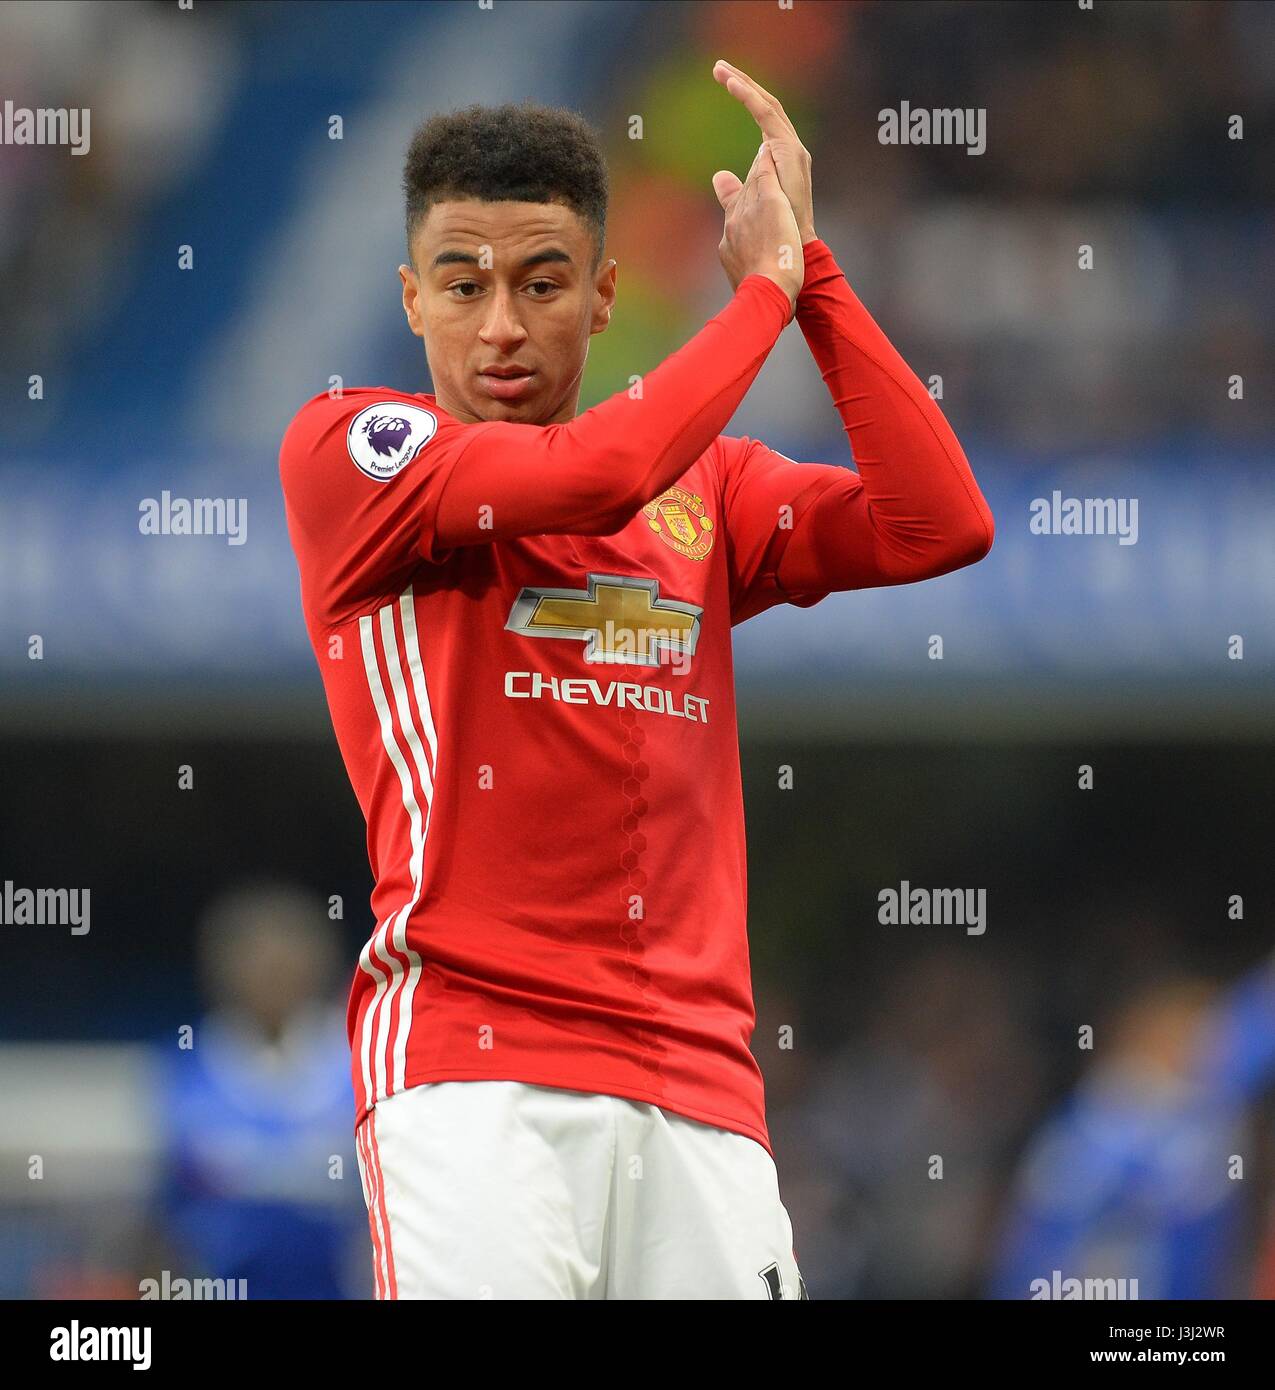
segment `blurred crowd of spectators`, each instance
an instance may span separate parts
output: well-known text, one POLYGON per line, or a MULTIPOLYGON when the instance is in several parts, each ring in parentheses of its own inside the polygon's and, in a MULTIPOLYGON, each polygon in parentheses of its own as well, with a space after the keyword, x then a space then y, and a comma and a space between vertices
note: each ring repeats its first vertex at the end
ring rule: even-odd
MULTIPOLYGON (((716 205, 702 196, 716 167, 748 167, 756 133, 723 111, 702 77, 715 56, 729 56, 778 94, 814 159, 816 223, 854 287, 924 381, 937 374, 959 432, 1031 451, 1107 447, 1183 433, 1234 440, 1268 437, 1275 428, 1275 404, 1259 389, 1260 363, 1270 359, 1275 301, 1275 239, 1270 235, 1275 172, 1272 138, 1274 12, 1267 6, 1223 3, 1098 6, 1090 13, 1070 4, 871 3, 802 6, 803 24, 778 44, 767 5, 692 6, 681 41, 620 73, 619 109, 669 113, 676 132, 613 143, 615 253, 624 287, 655 298, 689 294, 703 317, 718 303, 716 205), (976 156, 952 145, 881 145, 878 112, 910 108, 980 108, 986 112, 986 151, 976 156), (669 268, 669 236, 704 250, 683 269, 669 268), (1230 374, 1244 375, 1249 389, 1241 407, 1227 397, 1230 374), (1093 270, 1078 269, 1082 246, 1093 247, 1093 270), (1228 138, 1236 115, 1243 117, 1243 140, 1228 138)), ((741 432, 794 437, 813 419, 833 420, 825 392, 797 335, 772 356, 741 410, 741 432)), ((623 353, 623 311, 614 342, 595 344, 594 353, 623 353)))
MULTIPOLYGON (((770 1128, 800 1264, 814 1298, 1028 1299, 1059 1279, 1134 1280, 1137 1298, 1275 1297, 1275 1189, 1262 1171, 1275 1134, 1270 1102, 1275 1074, 1275 957, 1226 983, 1166 965, 1098 1014, 1091 1049, 1077 1031, 1078 1058, 1061 1088, 1049 1073, 1060 1049, 1047 1049, 1016 974, 945 946, 901 967, 872 1010, 849 1021, 838 1046, 813 1045, 798 1002, 764 982, 754 1049, 766 1072, 770 1128), (774 1049, 779 1025, 796 1021, 796 1046, 774 1049)), ((350 1131, 352 1104, 341 1003, 340 940, 321 897, 288 883, 240 883, 209 903, 196 934, 206 1008, 184 1043, 157 1039, 142 1145, 155 1159, 131 1206, 112 1199, 106 1174, 84 1180, 75 1195, 21 1218, 0 1204, 0 1290, 7 1296, 135 1298, 144 1280, 216 1280, 236 1298, 370 1298, 370 1246, 350 1131), (33 1250, 16 1238, 32 1220, 42 1233, 33 1250)), ((97 1117, 103 1143, 111 1106, 97 1117)))
POLYGON ((68 149, 0 143, 0 300, 5 306, 5 326, 0 338, 0 370, 16 374, 24 389, 28 374, 50 376, 77 348, 91 342, 119 303, 126 264, 145 236, 147 218, 159 196, 199 162, 236 91, 238 72, 236 24, 191 25, 175 4, 136 2, 103 5, 92 0, 52 0, 0 6, 0 90, 15 108, 89 109, 89 152, 73 156, 68 149))
MULTIPOLYGON (((685 339, 723 300, 713 169, 748 165, 756 138, 748 120, 709 78, 712 58, 727 54, 779 93, 815 157, 817 225, 858 290, 925 379, 936 373, 964 431, 1031 449, 1091 447, 1186 431, 1249 441, 1275 429, 1275 402, 1255 387, 1259 361, 1270 356, 1275 272, 1271 216, 1274 10, 1247 3, 1072 4, 800 2, 790 11, 763 0, 685 5, 608 0, 624 43, 590 46, 578 56, 599 96, 580 100, 605 137, 614 173, 611 252, 621 263, 621 310, 592 353, 585 393, 599 399, 685 339), (907 101, 914 108, 984 108, 987 150, 878 143, 878 111, 907 101), (1227 396, 1233 373, 1251 384, 1242 405, 1227 396), (1093 270, 1078 269, 1081 245, 1093 246, 1093 270), (643 139, 629 139, 632 114, 644 117, 643 139)), ((20 381, 94 345, 127 288, 126 258, 172 259, 149 222, 158 198, 185 180, 189 198, 198 198, 201 162, 241 101, 258 100, 278 67, 264 56, 300 51, 327 5, 200 4, 197 20, 167 2, 7 4, 0 13, 0 87, 19 104, 90 106, 94 117, 91 155, 0 145, 0 295, 7 306, 2 365, 20 381)), ((781 439, 835 419, 799 342, 782 343, 746 405, 781 439)), ((311 56, 315 84, 381 59, 359 44, 382 41, 364 22, 341 22, 348 40, 311 56)), ((295 169, 328 132, 274 122, 256 138, 275 142, 279 168, 295 169)), ((415 25, 486 23, 474 7, 430 5, 393 10, 406 42, 415 25)), ((402 350, 397 369, 418 377, 424 368, 393 301, 391 266, 384 303, 368 302, 402 350)), ((278 418, 250 411, 242 429, 267 448, 276 443, 278 418)), ((400 103, 427 115, 430 85, 408 74, 400 103)), ((245 279, 226 297, 225 321, 254 313, 245 279)), ((304 305, 279 333, 305 352, 304 305)), ((515 97, 493 69, 476 101, 515 97)), ((358 235, 360 210, 337 202, 331 213, 358 235)), ((264 206, 262 218, 289 217, 289 206, 264 206)), ((332 364, 313 364, 321 387, 332 364)))
POLYGON ((1095 1020, 1092 1051, 1076 1029, 1077 1077, 1058 1090, 1048 1072, 1058 1053, 1046 1051, 1009 974, 946 951, 903 969, 864 1025, 838 1050, 801 1057, 769 1069, 771 1129, 802 1268, 812 1292, 837 1298, 1031 1298, 1058 1279, 1134 1280, 1139 1299, 1251 1298, 1275 1295, 1275 1189, 1263 1169, 1275 1132, 1275 959, 1226 984, 1166 967, 1095 1020))

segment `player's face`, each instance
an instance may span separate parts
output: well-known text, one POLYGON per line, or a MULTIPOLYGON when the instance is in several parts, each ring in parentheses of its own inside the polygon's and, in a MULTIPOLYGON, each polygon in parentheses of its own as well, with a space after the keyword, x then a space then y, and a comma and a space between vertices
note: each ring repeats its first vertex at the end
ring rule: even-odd
POLYGON ((400 266, 405 311, 413 333, 422 337, 439 407, 463 422, 502 421, 542 425, 567 421, 575 416, 590 335, 606 328, 615 296, 615 261, 607 260, 592 272, 593 242, 588 226, 572 209, 554 204, 460 200, 433 205, 418 231, 412 249, 415 267, 400 266))

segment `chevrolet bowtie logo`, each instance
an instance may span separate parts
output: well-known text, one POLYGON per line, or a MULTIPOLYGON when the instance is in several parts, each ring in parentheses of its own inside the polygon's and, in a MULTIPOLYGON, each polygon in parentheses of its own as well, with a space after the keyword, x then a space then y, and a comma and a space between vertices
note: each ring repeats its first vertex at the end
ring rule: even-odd
POLYGON ((587 590, 524 587, 512 607, 505 628, 532 637, 567 638, 585 641, 585 661, 659 666, 662 653, 693 655, 700 628, 701 607, 659 597, 659 582, 655 579, 589 574, 587 590))

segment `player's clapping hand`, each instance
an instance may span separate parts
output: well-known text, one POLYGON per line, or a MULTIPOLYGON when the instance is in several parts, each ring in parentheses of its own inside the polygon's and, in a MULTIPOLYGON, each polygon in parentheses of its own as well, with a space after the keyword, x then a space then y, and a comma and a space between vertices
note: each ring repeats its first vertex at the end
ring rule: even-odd
MULTIPOLYGON (((780 185, 794 212, 802 246, 814 238, 811 156, 799 139, 795 129, 779 101, 742 70, 723 60, 717 60, 713 70, 713 77, 742 103, 757 122, 765 144, 771 151, 780 185)), ((716 190, 719 178, 739 183, 733 174, 723 172, 713 177, 716 190)))
POLYGON ((781 187, 773 158, 764 141, 744 181, 728 171, 718 171, 713 178, 714 189, 725 214, 723 237, 719 245, 719 256, 732 287, 737 289, 742 280, 752 274, 759 274, 775 282, 789 298, 791 319, 804 279, 804 262, 797 223, 792 208, 781 187))

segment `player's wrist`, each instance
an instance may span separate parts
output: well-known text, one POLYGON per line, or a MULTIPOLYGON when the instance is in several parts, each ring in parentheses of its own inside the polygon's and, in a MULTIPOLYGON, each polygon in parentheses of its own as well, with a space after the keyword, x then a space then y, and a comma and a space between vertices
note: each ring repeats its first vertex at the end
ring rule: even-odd
POLYGON ((757 271, 753 273, 769 281, 781 290, 787 298, 789 306, 789 322, 795 314, 800 290, 800 285, 795 288, 783 278, 768 271, 757 271))

